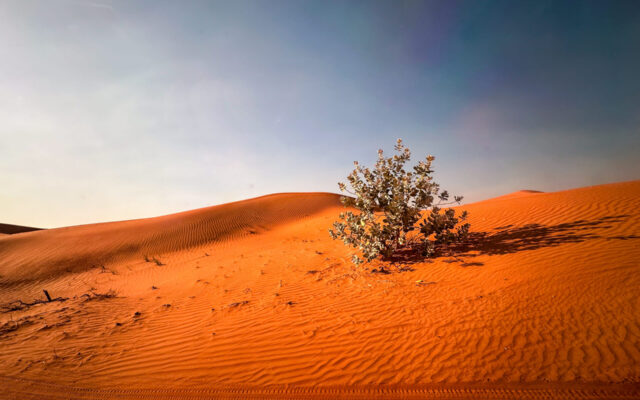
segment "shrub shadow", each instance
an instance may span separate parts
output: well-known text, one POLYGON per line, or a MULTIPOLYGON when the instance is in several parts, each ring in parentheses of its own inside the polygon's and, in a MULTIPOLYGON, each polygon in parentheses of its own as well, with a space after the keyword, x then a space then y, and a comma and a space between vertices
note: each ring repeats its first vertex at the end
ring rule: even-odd
POLYGON ((635 235, 621 237, 619 236, 609 238, 599 235, 600 231, 611 228, 616 224, 625 221, 630 215, 604 216, 595 220, 577 220, 572 222, 553 225, 530 224, 514 228, 498 229, 493 232, 474 232, 470 234, 468 240, 452 249, 455 255, 462 256, 467 252, 473 252, 479 255, 501 255, 549 247, 554 247, 570 243, 579 243, 596 239, 637 239, 635 235))
POLYGON ((417 248, 411 247, 404 249, 388 261, 397 266, 399 270, 408 269, 407 265, 429 262, 439 258, 446 263, 457 263, 464 267, 483 266, 482 262, 471 262, 465 259, 485 255, 503 255, 572 243, 581 243, 586 241, 598 239, 611 240, 627 240, 640 239, 639 235, 617 236, 607 237, 601 235, 602 231, 627 220, 631 215, 626 214, 601 217, 594 220, 577 220, 572 222, 553 225, 532 224, 516 227, 512 225, 502 226, 487 232, 471 232, 465 242, 448 246, 442 246, 437 249, 435 257, 428 259, 421 255, 417 248))

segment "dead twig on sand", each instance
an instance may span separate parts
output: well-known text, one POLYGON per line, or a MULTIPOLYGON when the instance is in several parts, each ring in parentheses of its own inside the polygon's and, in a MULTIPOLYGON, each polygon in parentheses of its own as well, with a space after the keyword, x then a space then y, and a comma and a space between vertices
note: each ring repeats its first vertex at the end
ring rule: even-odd
POLYGON ((113 275, 117 275, 119 274, 115 271, 105 267, 106 266, 102 265, 100 266, 101 270, 100 273, 111 273, 113 275))
POLYGON ((245 301, 231 303, 224 308, 234 308, 239 306, 248 304, 250 302, 247 300, 243 300, 245 301))
MULTIPOLYGON (((35 300, 32 302, 25 302, 21 300, 17 300, 1 305, 0 306, 0 313, 5 313, 24 310, 35 305, 56 302, 64 302, 70 299, 67 297, 60 297, 52 298, 47 290, 42 290, 47 298, 46 300, 40 299, 35 300)), ((78 298, 83 300, 84 302, 94 300, 103 300, 117 297, 117 293, 115 290, 111 289, 105 293, 101 293, 95 292, 95 288, 91 288, 89 292, 78 297, 74 296, 74 299, 78 298)))
POLYGON ((160 260, 155 257, 153 257, 152 260, 157 266, 161 266, 166 265, 160 261, 160 260))
POLYGON ((35 305, 48 303, 53 302, 63 302, 69 299, 63 297, 51 298, 45 290, 45 294, 47 295, 47 300, 38 299, 32 302, 25 302, 21 300, 16 300, 5 304, 0 306, 0 313, 5 313, 15 311, 20 311, 26 309, 35 305))
POLYGON ((113 298, 117 297, 117 293, 115 290, 111 289, 105 293, 98 293, 92 290, 91 289, 90 293, 86 293, 80 296, 80 298, 84 298, 84 301, 99 300, 101 300, 113 298))

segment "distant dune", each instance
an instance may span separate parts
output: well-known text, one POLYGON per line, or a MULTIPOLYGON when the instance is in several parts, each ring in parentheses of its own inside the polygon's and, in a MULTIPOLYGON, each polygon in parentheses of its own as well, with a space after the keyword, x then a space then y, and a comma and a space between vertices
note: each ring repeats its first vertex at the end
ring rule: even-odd
POLYGON ((151 257, 157 254, 188 249, 197 246, 232 240, 246 235, 263 233, 289 221, 298 220, 327 208, 340 205, 339 195, 327 193, 282 193, 154 218, 75 226, 47 230, 9 238, 0 243, 0 271, 4 271, 5 281, 30 280, 54 277, 64 273, 82 271, 106 264, 120 262, 135 257, 139 259, 145 255, 151 257))
POLYGON ((6 224, 4 224, 0 223, 0 234, 13 234, 33 231, 40 230, 40 228, 29 227, 16 225, 6 224))
POLYGON ((460 207, 469 211, 473 238, 467 247, 452 255, 405 265, 407 270, 384 275, 356 268, 350 263, 351 251, 326 233, 342 209, 338 195, 323 193, 278 194, 155 218, 36 231, 0 237, 0 383, 9 399, 62 398, 68 399, 249 398, 273 397, 358 398, 640 398, 640 180, 550 193, 523 191, 460 207), (43 288, 57 301, 33 304, 44 299, 43 288))
POLYGON ((496 197, 486 200, 484 201, 492 201, 510 199, 529 196, 544 193, 544 192, 533 190, 522 190, 514 192, 508 194, 496 197))

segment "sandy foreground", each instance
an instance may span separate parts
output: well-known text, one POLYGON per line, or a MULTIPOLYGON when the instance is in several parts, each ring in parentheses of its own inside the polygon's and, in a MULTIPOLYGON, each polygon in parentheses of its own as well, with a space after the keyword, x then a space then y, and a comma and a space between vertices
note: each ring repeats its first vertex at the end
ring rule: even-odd
POLYGON ((640 180, 550 193, 520 192, 461 207, 469 211, 475 241, 468 249, 429 261, 404 263, 405 271, 381 274, 355 268, 350 262, 351 250, 331 239, 326 231, 342 209, 338 195, 322 193, 278 194, 155 218, 0 235, 0 399, 32 399, 291 398, 640 398, 640 180), (30 304, 45 299, 44 288, 55 301, 30 304))

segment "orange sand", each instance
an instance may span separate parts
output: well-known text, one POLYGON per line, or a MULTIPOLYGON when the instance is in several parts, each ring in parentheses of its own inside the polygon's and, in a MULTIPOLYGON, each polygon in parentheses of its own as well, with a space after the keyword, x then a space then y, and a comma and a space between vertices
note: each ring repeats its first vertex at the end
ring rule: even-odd
POLYGON ((522 192, 464 206, 469 211, 473 233, 486 232, 467 252, 409 265, 413 270, 383 275, 356 269, 350 262, 351 250, 329 237, 327 230, 342 209, 337 194, 278 194, 156 218, 61 228, 0 236, 0 305, 43 298, 42 288, 53 296, 70 298, 0 314, 0 391, 0 398, 247 398, 264 396, 369 397, 504 398, 521 397, 640 398, 640 180, 550 193, 522 192), (116 290, 117 298, 87 299, 86 293, 105 293, 116 290))

